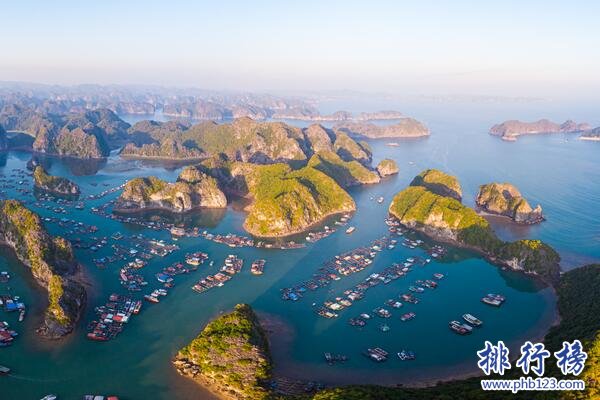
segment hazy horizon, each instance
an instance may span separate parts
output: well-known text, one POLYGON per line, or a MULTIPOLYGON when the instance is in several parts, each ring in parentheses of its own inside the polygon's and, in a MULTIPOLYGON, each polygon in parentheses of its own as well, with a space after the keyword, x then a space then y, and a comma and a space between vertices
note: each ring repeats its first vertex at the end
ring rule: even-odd
POLYGON ((568 3, 532 1, 526 3, 509 1, 491 5, 470 1, 458 1, 442 5, 429 1, 412 4, 378 1, 365 5, 358 2, 340 2, 289 4, 267 1, 253 3, 231 2, 224 4, 186 4, 182 2, 126 2, 106 1, 101 4, 87 4, 71 1, 39 2, 25 1, 3 5, 4 20, 0 32, 6 39, 0 69, 0 81, 16 81, 66 85, 85 84, 154 85, 274 93, 350 91, 440 95, 447 94, 558 98, 594 98, 600 87, 600 77, 595 73, 600 65, 600 57, 593 51, 600 40, 600 30, 595 23, 600 4, 578 1, 568 3))

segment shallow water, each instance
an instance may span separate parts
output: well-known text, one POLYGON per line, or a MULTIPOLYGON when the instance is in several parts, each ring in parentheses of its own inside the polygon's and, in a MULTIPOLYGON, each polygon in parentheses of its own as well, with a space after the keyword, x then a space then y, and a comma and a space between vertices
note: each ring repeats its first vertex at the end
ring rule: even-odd
MULTIPOLYGON (((441 105, 415 106, 407 111, 428 123, 433 135, 426 139, 402 141, 400 147, 387 147, 384 141, 371 141, 376 162, 385 157, 396 159, 402 172, 378 185, 351 190, 359 209, 350 223, 358 228, 351 236, 341 230, 321 241, 299 250, 235 249, 199 238, 184 238, 177 242, 181 249, 167 257, 153 259, 142 271, 152 286, 159 286, 152 276, 165 265, 182 260, 184 253, 204 250, 216 264, 212 267, 203 264, 197 272, 175 277, 176 287, 157 305, 144 304, 141 314, 133 318, 116 340, 100 343, 85 340, 85 325, 94 317, 93 307, 104 303, 110 292, 123 293, 118 281, 119 262, 99 271, 90 260, 109 253, 108 248, 100 251, 76 250, 91 283, 88 308, 79 329, 61 343, 40 342, 34 333, 43 305, 26 271, 2 249, 0 259, 0 270, 10 270, 13 276, 9 284, 0 284, 0 292, 8 290, 23 297, 30 310, 24 323, 18 323, 15 315, 0 313, 20 334, 13 347, 0 349, 0 364, 12 367, 14 375, 0 379, 0 399, 35 399, 51 392, 68 399, 91 393, 113 393, 127 399, 185 399, 212 398, 210 394, 175 373, 169 362, 178 349, 194 337, 211 318, 241 302, 251 303, 256 310, 287 325, 274 339, 276 371, 288 376, 334 383, 366 382, 388 384, 429 381, 475 371, 475 351, 481 348, 484 340, 502 340, 516 346, 527 339, 540 337, 555 318, 554 294, 526 277, 499 269, 468 253, 452 251, 446 261, 415 268, 407 277, 368 290, 366 297, 331 321, 315 315, 313 305, 339 294, 370 274, 412 256, 424 255, 424 251, 400 246, 380 253, 371 267, 306 296, 296 303, 280 300, 280 289, 310 278, 322 263, 335 255, 366 244, 386 233, 385 217, 390 198, 424 168, 438 167, 458 176, 463 186, 464 203, 472 205, 479 184, 497 180, 515 183, 532 203, 541 203, 548 221, 532 227, 518 227, 498 218, 492 222, 503 239, 528 237, 544 239, 561 253, 565 269, 600 259, 600 171, 597 167, 600 143, 576 141, 572 136, 521 137, 516 143, 506 143, 485 133, 492 124, 511 117, 534 118, 545 116, 565 119, 561 110, 540 115, 540 104, 506 106, 469 104, 451 109, 441 105), (446 274, 439 287, 420 296, 422 302, 392 311, 393 317, 385 321, 375 317, 363 330, 349 326, 346 319, 371 310, 403 292, 417 279, 428 279, 435 271, 446 274), (196 280, 217 270, 227 254, 237 254, 245 260, 244 271, 222 287, 198 295, 189 288, 196 280), (393 356, 386 363, 374 364, 360 354, 365 348, 379 346, 392 352, 405 348, 416 351, 417 361, 401 362, 393 356), (484 321, 484 327, 463 338, 450 332, 446 323, 469 311, 484 321), (478 301, 487 292, 503 293, 509 300, 498 310, 478 301), (329 366, 322 361, 324 352, 347 354, 351 359, 343 365, 329 366), (267 259, 265 274, 257 277, 249 273, 249 264, 258 257, 267 259), (418 313, 413 321, 401 322, 398 317, 409 310, 418 313), (384 334, 377 328, 384 321, 392 329, 384 334), (382 195, 386 201, 381 205, 370 199, 382 195)), ((103 182, 115 187, 133 176, 156 175, 173 181, 179 169, 112 158, 89 169, 65 160, 46 159, 50 172, 77 180, 86 195, 104 190, 103 182)), ((70 218, 99 226, 98 236, 110 236, 115 230, 127 234, 140 232, 154 237, 168 239, 170 235, 116 222, 88 212, 91 206, 102 204, 118 194, 86 203, 86 210, 74 210, 70 218)), ((217 233, 242 232, 243 212, 230 209, 225 213, 204 213, 191 221, 217 233)), ((23 168, 32 155, 13 151, 0 161, 0 172, 9 175, 13 168, 23 168)), ((572 118, 586 118, 586 110, 577 109, 572 118)), ((58 235, 62 228, 50 223, 49 230, 58 235)), ((365 110, 382 107, 362 103, 365 110)), ((44 215, 54 215, 46 210, 35 210, 44 215)), ((30 194, 16 198, 31 200, 30 194)))

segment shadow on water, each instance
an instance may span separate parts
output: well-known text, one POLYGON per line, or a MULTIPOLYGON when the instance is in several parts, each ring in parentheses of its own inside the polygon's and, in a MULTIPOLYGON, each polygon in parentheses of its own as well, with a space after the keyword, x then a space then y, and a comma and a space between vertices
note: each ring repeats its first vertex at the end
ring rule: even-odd
POLYGON ((81 159, 65 157, 50 156, 36 153, 31 156, 31 158, 27 164, 28 169, 33 170, 36 165, 40 165, 48 172, 54 163, 58 163, 66 167, 71 174, 75 176, 86 176, 95 175, 98 171, 106 166, 107 162, 107 158, 97 159, 81 159))

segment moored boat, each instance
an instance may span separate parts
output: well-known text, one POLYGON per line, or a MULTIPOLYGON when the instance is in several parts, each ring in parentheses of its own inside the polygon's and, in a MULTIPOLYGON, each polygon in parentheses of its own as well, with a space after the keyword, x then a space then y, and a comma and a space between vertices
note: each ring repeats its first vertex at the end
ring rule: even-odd
POLYGON ((482 325, 483 323, 483 322, 471 314, 467 314, 469 313, 465 314, 462 317, 464 320, 472 325, 477 327, 482 325))

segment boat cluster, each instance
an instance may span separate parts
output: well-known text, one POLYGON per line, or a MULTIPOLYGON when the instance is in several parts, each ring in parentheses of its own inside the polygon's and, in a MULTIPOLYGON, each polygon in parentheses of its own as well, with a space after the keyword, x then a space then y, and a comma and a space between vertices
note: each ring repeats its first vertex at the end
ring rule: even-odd
POLYGON ((133 298, 116 294, 111 294, 108 301, 103 306, 99 306, 94 309, 98 319, 91 322, 88 326, 87 338, 91 340, 100 341, 105 341, 113 339, 123 330, 124 325, 128 323, 132 315, 136 315, 140 312, 142 305, 142 301, 133 299, 133 298))
POLYGON ((264 272, 264 267, 266 263, 266 260, 262 259, 261 259, 254 261, 251 265, 251 273, 255 275, 262 275, 264 272))
POLYGON ((6 347, 12 344, 12 343, 14 339, 19 334, 15 331, 10 329, 10 328, 9 324, 5 321, 0 321, 0 347, 6 347))
POLYGON ((229 254, 225 260, 224 264, 221 268, 219 273, 213 275, 209 275, 195 283, 192 288, 192 289, 198 293, 202 293, 214 287, 221 287, 235 275, 241 272, 243 265, 243 260, 235 255, 229 254))
POLYGON ((328 286, 333 281, 341 280, 341 276, 346 276, 354 274, 363 270, 372 264, 373 260, 379 252, 386 248, 392 249, 396 242, 395 239, 386 236, 372 242, 370 246, 360 247, 339 255, 328 261, 315 272, 311 279, 300 283, 292 287, 282 289, 282 299, 296 301, 302 297, 302 294, 308 290, 316 290, 328 286))
MULTIPOLYGON (((429 263, 430 259, 424 259, 417 257, 410 257, 403 263, 395 263, 378 273, 371 274, 367 278, 351 288, 344 291, 343 296, 337 297, 333 300, 329 300, 323 303, 323 306, 316 309, 316 313, 321 316, 327 318, 335 318, 339 316, 337 312, 353 305, 355 301, 361 300, 369 289, 382 284, 386 285, 406 275, 414 265, 419 265, 423 266, 429 263)), ((350 325, 362 327, 366 325, 367 321, 370 317, 367 313, 360 316, 349 320, 350 325)), ((386 308, 376 308, 373 312, 377 315, 383 318, 388 318, 392 315, 386 308)), ((394 299, 388 299, 385 304, 393 308, 398 308, 402 307, 402 303, 394 299)), ((419 302, 414 296, 408 295, 402 295, 403 299, 408 302, 419 302)), ((427 280, 429 287, 433 288, 437 286, 437 282, 431 280, 427 280)), ((444 275, 437 274, 440 278, 435 279, 441 279, 444 275)), ((425 280, 421 283, 425 284, 425 280)))

